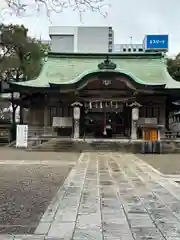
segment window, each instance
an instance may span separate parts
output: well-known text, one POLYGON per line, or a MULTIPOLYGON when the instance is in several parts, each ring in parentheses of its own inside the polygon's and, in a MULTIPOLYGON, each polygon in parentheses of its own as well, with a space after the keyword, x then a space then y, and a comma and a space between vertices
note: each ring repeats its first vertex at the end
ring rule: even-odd
POLYGON ((138 49, 139 52, 143 52, 143 49, 141 48, 138 49))
POLYGON ((136 48, 135 49, 134 47, 133 52, 136 52, 136 48))
POLYGON ((112 34, 113 32, 112 27, 109 27, 109 34, 112 34))
POLYGON ((131 52, 131 48, 128 48, 128 52, 131 52))
POLYGON ((123 48, 123 52, 126 52, 126 48, 123 48))

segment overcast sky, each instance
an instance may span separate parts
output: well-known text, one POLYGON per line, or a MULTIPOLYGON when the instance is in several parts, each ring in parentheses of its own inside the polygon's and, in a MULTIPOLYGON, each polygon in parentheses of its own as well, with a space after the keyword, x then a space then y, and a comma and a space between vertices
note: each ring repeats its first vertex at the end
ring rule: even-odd
MULTIPOLYGON (((41 13, 36 14, 32 16, 23 17, 23 18, 4 16, 4 23, 21 23, 28 27, 31 35, 35 37, 41 37, 48 40, 48 27, 51 25, 63 25, 61 26, 82 25, 95 26, 99 25, 101 26, 108 25, 112 26, 115 31, 115 43, 129 43, 131 35, 133 43, 141 43, 145 34, 169 34, 169 50, 170 54, 175 54, 180 52, 180 31, 179 27, 180 19, 180 0, 150 0, 109 0, 111 7, 107 10, 109 15, 105 18, 98 13, 86 12, 83 16, 83 22, 81 22, 78 13, 74 12, 70 9, 66 10, 62 13, 57 14, 53 14, 50 23, 45 14, 41 13)), ((3 0, 0 0, 1 5, 3 0)))

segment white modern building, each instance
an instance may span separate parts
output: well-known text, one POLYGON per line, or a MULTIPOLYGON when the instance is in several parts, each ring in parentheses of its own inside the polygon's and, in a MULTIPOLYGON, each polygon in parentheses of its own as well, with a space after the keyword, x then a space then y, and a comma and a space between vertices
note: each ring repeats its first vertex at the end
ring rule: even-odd
POLYGON ((133 53, 144 52, 144 48, 143 44, 135 44, 131 43, 133 44, 114 44, 114 52, 121 53, 133 53))
POLYGON ((64 26, 52 26, 50 27, 49 28, 49 35, 51 39, 51 51, 54 52, 65 52, 70 53, 74 52, 85 53, 95 53, 99 52, 100 53, 113 52, 114 50, 114 32, 112 28, 113 27, 105 26, 99 26, 95 27, 95 26, 91 27, 83 26, 71 26, 68 27, 64 26))

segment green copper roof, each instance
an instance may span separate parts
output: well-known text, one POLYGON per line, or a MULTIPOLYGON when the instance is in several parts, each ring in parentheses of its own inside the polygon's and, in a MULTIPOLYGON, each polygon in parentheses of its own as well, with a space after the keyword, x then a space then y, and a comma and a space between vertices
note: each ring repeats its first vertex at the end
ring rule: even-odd
POLYGON ((50 54, 48 60, 45 64, 39 76, 36 80, 32 80, 24 82, 17 83, 18 85, 30 87, 38 87, 42 88, 49 87, 49 84, 67 84, 74 83, 79 81, 85 76, 92 73, 102 71, 113 71, 123 73, 129 75, 136 82, 140 84, 149 85, 159 85, 166 84, 166 88, 180 88, 180 83, 173 80, 167 72, 164 60, 160 54, 109 54, 109 58, 112 62, 116 64, 117 68, 114 70, 99 70, 97 65, 104 61, 107 54, 50 54))

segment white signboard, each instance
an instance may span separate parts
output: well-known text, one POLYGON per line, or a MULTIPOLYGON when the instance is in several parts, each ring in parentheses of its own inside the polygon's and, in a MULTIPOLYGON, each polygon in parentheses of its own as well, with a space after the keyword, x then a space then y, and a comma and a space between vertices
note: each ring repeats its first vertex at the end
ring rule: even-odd
POLYGON ((73 115, 75 120, 79 120, 80 118, 80 107, 74 107, 73 111, 73 115))
POLYGON ((60 127, 60 117, 53 117, 53 121, 52 126, 55 127, 60 127))
POLYGON ((16 132, 16 147, 22 147, 27 148, 28 146, 28 125, 17 125, 16 132))
POLYGON ((133 108, 132 111, 132 118, 135 122, 136 121, 139 119, 139 108, 133 108))
POLYGON ((72 124, 73 122, 71 117, 53 117, 53 127, 63 127, 61 128, 66 127, 72 127, 72 124))
POLYGON ((157 118, 145 118, 145 124, 157 124, 157 118))

